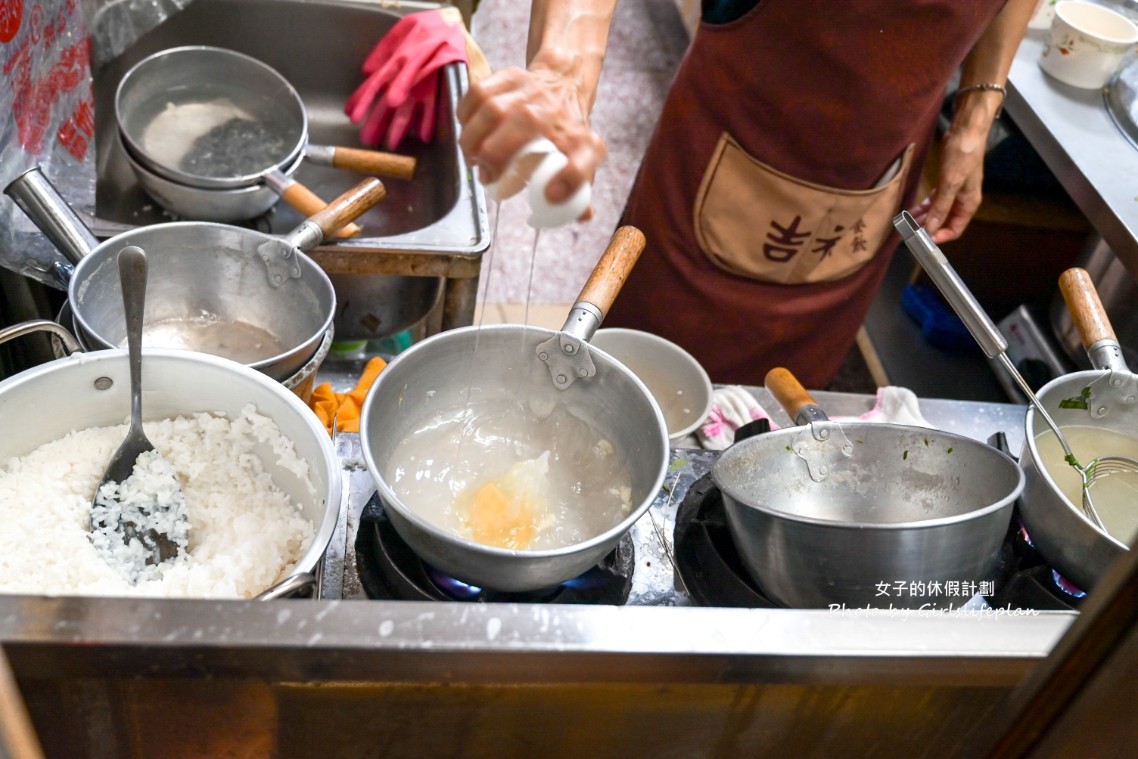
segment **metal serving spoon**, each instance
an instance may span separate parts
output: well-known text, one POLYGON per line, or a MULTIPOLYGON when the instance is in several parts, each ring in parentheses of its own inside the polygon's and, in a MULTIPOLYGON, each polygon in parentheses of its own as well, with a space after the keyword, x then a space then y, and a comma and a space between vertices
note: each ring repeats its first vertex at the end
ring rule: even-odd
MULTIPOLYGON (((176 475, 170 472, 174 485, 166 485, 157 492, 145 492, 145 502, 124 493, 124 486, 136 471, 136 463, 149 470, 152 460, 159 457, 143 429, 141 405, 142 343, 147 265, 145 251, 135 246, 127 246, 117 256, 122 288, 126 325, 131 391, 131 417, 127 436, 113 456, 93 498, 91 526, 93 541, 112 565, 142 556, 146 565, 158 564, 178 556, 179 544, 184 545, 188 528, 184 499, 176 475), (121 539, 121 547, 110 537, 114 535, 121 539)), ((128 572, 132 581, 137 581, 137 572, 128 572)))

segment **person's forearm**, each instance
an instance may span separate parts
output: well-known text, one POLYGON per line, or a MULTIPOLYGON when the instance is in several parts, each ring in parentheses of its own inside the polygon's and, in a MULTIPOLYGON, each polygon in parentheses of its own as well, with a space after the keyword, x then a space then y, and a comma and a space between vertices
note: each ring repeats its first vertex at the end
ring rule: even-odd
POLYGON ((617 0, 533 0, 530 23, 526 63, 531 70, 553 71, 573 81, 583 113, 590 114, 594 101, 606 50, 610 25, 617 0))
POLYGON ((961 69, 960 90, 962 97, 957 106, 967 106, 972 118, 990 125, 1003 101, 1003 96, 999 91, 968 89, 976 85, 987 84, 1005 85, 1016 52, 1026 30, 1028 21, 1035 8, 1036 0, 1009 0, 993 20, 965 60, 961 69))

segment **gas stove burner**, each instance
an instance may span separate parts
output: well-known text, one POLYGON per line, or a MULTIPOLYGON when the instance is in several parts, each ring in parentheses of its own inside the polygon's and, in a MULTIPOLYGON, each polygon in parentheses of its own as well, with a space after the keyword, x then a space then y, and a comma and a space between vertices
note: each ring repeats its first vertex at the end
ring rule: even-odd
POLYGON ((1019 517, 1017 505, 1004 547, 1011 546, 1012 556, 1008 565, 999 572, 1002 582, 997 583, 996 592, 988 601, 995 608, 1047 610, 1074 610, 1079 608, 1086 594, 1068 581, 1048 564, 1033 544, 1019 517))
POLYGON ((705 474, 691 485, 678 509, 673 541, 676 567, 685 588, 695 603, 702 606, 720 606, 750 608, 773 608, 777 605, 765 597, 750 578, 739 558, 727 525, 722 496, 709 474, 705 474))
POLYGON ((497 602, 622 605, 628 600, 635 561, 633 540, 627 533, 610 554, 596 566, 577 577, 551 589, 528 592, 506 592, 474 586, 447 575, 424 562, 398 534, 376 492, 365 506, 361 514, 355 545, 356 561, 362 587, 369 598, 385 600, 452 601, 484 603, 497 602))

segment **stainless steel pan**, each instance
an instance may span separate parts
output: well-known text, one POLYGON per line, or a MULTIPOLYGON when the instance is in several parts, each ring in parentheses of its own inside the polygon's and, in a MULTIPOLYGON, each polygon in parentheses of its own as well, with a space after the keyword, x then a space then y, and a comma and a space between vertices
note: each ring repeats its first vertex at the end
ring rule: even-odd
POLYGON ((365 173, 409 179, 415 172, 415 160, 411 157, 355 148, 308 145, 307 111, 296 89, 277 71, 253 57, 220 47, 189 46, 163 50, 140 61, 123 76, 116 91, 115 112, 123 147, 142 186, 175 213, 192 218, 223 220, 217 212, 203 217, 199 211, 213 208, 208 202, 211 192, 260 189, 259 199, 276 194, 307 217, 322 208, 324 200, 290 176, 303 159, 365 173), (149 174, 175 184, 162 187, 149 174))
MULTIPOLYGON (((501 591, 530 591, 554 587, 588 570, 602 560, 649 507, 661 488, 668 460, 669 442, 662 414, 646 387, 625 365, 585 342, 597 327, 645 242, 641 232, 628 227, 618 230, 560 332, 520 325, 453 329, 428 338, 397 357, 379 377, 368 393, 361 415, 361 434, 364 456, 392 522, 401 537, 430 565, 467 583, 501 591), (424 515, 423 504, 405 502, 394 487, 393 459, 400 442, 420 431, 433 417, 464 405, 485 408, 518 401, 551 414, 557 408, 583 421, 624 460, 630 479, 628 514, 603 532, 562 548, 543 550, 509 549, 485 545, 446 530, 424 515), (569 345, 575 354, 585 353, 590 366, 570 380, 537 354, 551 340, 569 345)), ((580 502, 580 509, 590 509, 590 502, 580 502)), ((456 446, 452 459, 460 455, 461 447, 456 446)))
POLYGON ((373 177, 345 195, 282 239, 252 230, 205 222, 179 222, 153 225, 126 231, 99 243, 41 173, 34 168, 18 177, 5 190, 75 266, 68 283, 69 300, 84 343, 94 348, 119 346, 125 338, 120 291, 114 263, 117 252, 127 245, 137 245, 151 253, 151 268, 144 340, 151 346, 188 348, 231 358, 283 381, 296 374, 310 360, 331 327, 335 311, 335 293, 329 278, 302 250, 313 247, 333 231, 371 207, 382 194, 382 185, 373 177))
MULTIPOLYGON (((1062 484, 1069 475, 1065 463, 1041 457, 1041 436, 1049 430, 1031 407, 1027 413, 1025 443, 1020 459, 1027 478, 1021 514, 1031 540, 1057 571, 1084 590, 1090 590, 1118 557, 1127 552, 1134 522, 1138 521, 1138 498, 1131 505, 1133 515, 1108 512, 1101 496, 1095 501, 1108 530, 1114 530, 1113 535, 1094 526, 1062 484)), ((1094 369, 1071 373, 1054 379, 1041 388, 1037 397, 1062 429, 1088 427, 1138 438, 1138 382, 1127 367, 1120 347, 1088 275, 1081 269, 1070 269, 1061 276, 1059 286, 1094 369)), ((1080 461, 1099 455, 1082 449, 1072 442, 1080 461)))
POLYGON ((964 604, 991 572, 1008 527, 1015 500, 1023 489, 1024 474, 1009 456, 977 440, 923 427, 867 422, 832 422, 788 370, 775 368, 766 378, 766 386, 798 425, 740 440, 722 453, 713 466, 712 477, 722 493, 729 529, 746 571, 771 600, 793 608, 847 607, 940 608, 964 604), (973 589, 961 596, 963 586, 973 589))

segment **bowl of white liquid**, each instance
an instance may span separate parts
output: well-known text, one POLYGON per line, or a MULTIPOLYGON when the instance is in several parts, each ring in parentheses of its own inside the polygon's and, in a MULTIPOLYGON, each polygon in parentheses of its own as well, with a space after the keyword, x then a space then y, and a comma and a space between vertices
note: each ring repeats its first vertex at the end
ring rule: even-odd
POLYGON ((608 353, 626 366, 641 379, 657 402, 663 414, 670 441, 676 444, 695 432, 710 412, 712 403, 712 384, 706 371, 693 356, 675 343, 651 333, 637 330, 620 328, 601 328, 591 339, 590 344, 608 353))

